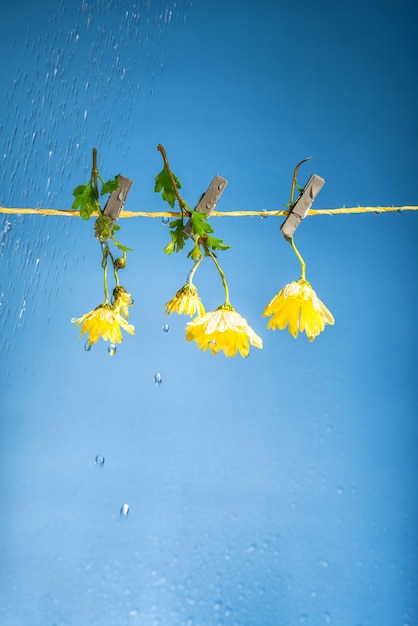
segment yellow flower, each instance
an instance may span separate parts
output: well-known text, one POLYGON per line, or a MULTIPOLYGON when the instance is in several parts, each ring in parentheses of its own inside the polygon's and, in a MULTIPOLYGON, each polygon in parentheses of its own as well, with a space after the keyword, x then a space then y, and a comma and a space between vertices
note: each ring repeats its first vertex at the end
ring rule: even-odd
POLYGON ((325 324, 334 325, 334 319, 331 313, 319 299, 309 283, 305 280, 302 279, 292 282, 284 287, 271 301, 266 307, 263 313, 263 317, 272 316, 268 322, 266 327, 274 330, 278 328, 282 330, 288 325, 289 332, 296 338, 299 332, 305 331, 309 340, 313 341, 317 335, 324 330, 325 324))
POLYGON ((213 355, 222 350, 226 356, 235 356, 238 350, 243 357, 247 357, 249 353, 249 344, 262 349, 262 340, 252 329, 248 324, 246 320, 237 313, 230 304, 224 304, 214 311, 208 313, 202 317, 197 317, 186 325, 186 338, 189 342, 195 340, 200 350, 204 350, 211 349, 213 355))
POLYGON ((112 343, 122 343, 122 337, 121 328, 130 334, 134 334, 134 326, 130 324, 120 315, 119 311, 114 309, 110 304, 102 304, 92 311, 84 315, 80 318, 74 318, 70 321, 77 327, 81 325, 81 332, 79 338, 85 333, 89 333, 87 344, 88 348, 101 337, 106 341, 108 340, 112 343))
POLYGON ((166 310, 166 315, 169 315, 174 312, 181 314, 189 315, 191 318, 195 315, 201 316, 205 314, 205 310, 197 291, 196 287, 192 284, 186 283, 181 289, 177 291, 176 295, 168 302, 163 306, 166 310))
POLYGON ((113 305, 113 310, 118 313, 122 315, 127 319, 129 317, 128 306, 133 306, 133 301, 131 295, 121 286, 117 286, 113 291, 114 304, 113 305))

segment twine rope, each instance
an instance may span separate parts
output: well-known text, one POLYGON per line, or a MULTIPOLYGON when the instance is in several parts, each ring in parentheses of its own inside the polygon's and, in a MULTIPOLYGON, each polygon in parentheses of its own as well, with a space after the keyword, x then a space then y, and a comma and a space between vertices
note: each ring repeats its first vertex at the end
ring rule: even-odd
MULTIPOLYGON (((396 212, 413 211, 418 210, 418 206, 382 207, 346 207, 331 209, 310 209, 306 215, 333 215, 350 214, 371 213, 378 214, 388 212, 396 212)), ((56 216, 79 217, 79 210, 62 210, 38 208, 12 208, 0 207, 0 213, 7 214, 24 215, 33 214, 45 216, 56 216)), ((209 217, 247 217, 256 216, 264 218, 271 217, 288 216, 288 210, 269 211, 265 210, 261 211, 212 211, 209 217)), ((149 218, 180 217, 180 212, 154 212, 130 211, 122 210, 118 219, 125 218, 144 217, 149 218)), ((99 214, 96 210, 91 216, 98 216, 99 214)))

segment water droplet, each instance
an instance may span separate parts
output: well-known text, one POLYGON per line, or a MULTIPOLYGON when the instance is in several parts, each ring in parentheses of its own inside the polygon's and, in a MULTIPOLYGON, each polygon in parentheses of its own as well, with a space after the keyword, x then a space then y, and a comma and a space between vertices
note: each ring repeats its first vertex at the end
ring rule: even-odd
POLYGON ((166 334, 169 330, 169 326, 168 324, 164 324, 162 327, 162 329, 166 334))
POLYGON ((127 518, 129 513, 129 505, 127 504, 123 504, 120 510, 120 517, 123 518, 127 518))
POLYGON ((11 230, 12 230, 12 224, 10 222, 6 221, 3 228, 3 233, 5 234, 11 230))
POLYGON ((92 346, 93 345, 88 342, 90 341, 87 341, 84 347, 85 351, 90 351, 92 346))
POLYGON ((103 467, 105 462, 105 458, 103 456, 99 455, 98 454, 95 458, 95 462, 97 465, 98 466, 103 467))
POLYGON ((165 216, 163 216, 161 221, 162 221, 163 224, 167 225, 169 222, 169 217, 165 216))
POLYGON ((110 356, 114 356, 116 353, 116 345, 112 343, 108 345, 108 352, 110 356))
POLYGON ((377 215, 381 215, 381 211, 374 211, 374 214, 377 215))
POLYGON ((323 613, 324 623, 329 624, 330 624, 332 620, 331 619, 331 614, 328 612, 323 613))
POLYGON ((322 560, 318 561, 318 563, 320 566, 325 568, 329 567, 329 562, 326 560, 322 560))
POLYGON ((158 372, 154 374, 154 381, 156 385, 157 386, 162 383, 163 379, 162 375, 158 372))
POLYGON ((265 215, 260 215, 261 219, 266 219, 268 217, 267 212, 266 208, 265 210, 264 208, 262 212, 267 214, 265 215))

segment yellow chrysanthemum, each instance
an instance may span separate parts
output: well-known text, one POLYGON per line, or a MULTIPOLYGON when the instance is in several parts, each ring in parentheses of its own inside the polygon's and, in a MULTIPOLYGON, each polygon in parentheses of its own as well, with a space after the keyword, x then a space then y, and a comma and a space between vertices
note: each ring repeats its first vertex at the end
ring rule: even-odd
POLYGON ((174 312, 181 314, 189 315, 191 317, 196 315, 201 316, 205 314, 205 310, 197 291, 196 287, 192 284, 186 283, 181 289, 177 291, 176 295, 168 302, 163 306, 166 310, 166 315, 170 315, 174 312))
POLYGON ((122 337, 121 328, 130 334, 134 334, 134 326, 130 324, 109 304, 102 304, 92 311, 84 315, 80 318, 74 318, 71 320, 77 327, 81 325, 81 332, 79 337, 86 333, 89 333, 87 344, 89 348, 100 338, 113 343, 122 343, 122 337))
POLYGON ((299 332, 305 331, 309 340, 313 341, 317 335, 324 330, 326 324, 334 325, 334 319, 331 313, 319 299, 308 281, 301 279, 285 286, 271 301, 266 307, 263 313, 264 317, 272 316, 268 322, 266 327, 274 330, 278 328, 282 330, 288 325, 289 332, 296 338, 299 332))
POLYGON ((258 348, 262 348, 262 340, 252 329, 248 324, 246 320, 237 313, 230 304, 224 304, 214 311, 208 313, 202 317, 197 317, 186 325, 186 339, 189 341, 195 341, 201 350, 211 349, 213 355, 222 350, 226 356, 235 356, 238 350, 243 357, 248 357, 250 344, 258 348))
POLYGON ((122 315, 127 319, 129 316, 128 306, 133 306, 133 301, 131 295, 121 286, 119 286, 114 289, 113 294, 114 301, 113 308, 114 311, 122 315))

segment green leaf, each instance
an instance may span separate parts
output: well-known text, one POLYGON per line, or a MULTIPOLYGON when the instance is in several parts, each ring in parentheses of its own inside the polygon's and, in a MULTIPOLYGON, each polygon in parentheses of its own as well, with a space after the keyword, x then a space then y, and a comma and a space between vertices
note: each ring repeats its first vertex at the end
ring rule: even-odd
POLYGON ((203 237, 209 233, 213 233, 213 229, 210 225, 206 220, 206 214, 193 210, 191 213, 191 225, 193 232, 201 237, 203 237))
POLYGON ((205 245, 206 245, 213 250, 225 250, 230 248, 232 247, 228 245, 223 242, 223 240, 214 237, 208 236, 205 240, 205 245))
POLYGON ((164 248, 164 252, 168 255, 172 254, 175 250, 175 245, 174 241, 169 242, 164 248))
POLYGON ((119 175, 118 175, 113 179, 111 179, 106 182, 102 183, 101 195, 104 195, 110 193, 119 188, 119 175))
POLYGON ((202 257, 202 254, 199 245, 195 245, 192 250, 188 253, 188 257, 190 257, 195 261, 196 261, 202 257))
POLYGON ((96 210, 100 210, 100 203, 96 200, 93 186, 91 181, 86 185, 80 185, 74 189, 73 194, 72 194, 75 198, 71 208, 79 208, 81 219, 89 220, 92 213, 96 210))
POLYGON ((123 245, 119 242, 118 242, 114 236, 111 236, 111 238, 116 247, 122 251, 123 252, 132 251, 133 249, 123 245))
POLYGON ((206 214, 195 211, 191 211, 191 224, 194 234, 199 236, 202 240, 205 246, 214 250, 225 250, 231 247, 223 242, 223 240, 210 235, 214 232, 210 224, 206 220, 206 214))
POLYGON ((182 218, 174 220, 169 224, 170 232, 171 242, 165 246, 164 250, 167 254, 171 254, 174 252, 178 252, 184 247, 187 237, 183 231, 184 227, 184 222, 182 218))
MULTIPOLYGON (((175 192, 172 185, 170 177, 167 170, 165 166, 164 166, 163 170, 156 176, 155 181, 155 187, 154 189, 157 193, 161 192, 163 200, 167 201, 172 208, 174 208, 176 197, 175 192)), ((182 185, 176 175, 172 173, 175 183, 178 189, 181 189, 182 185)))

